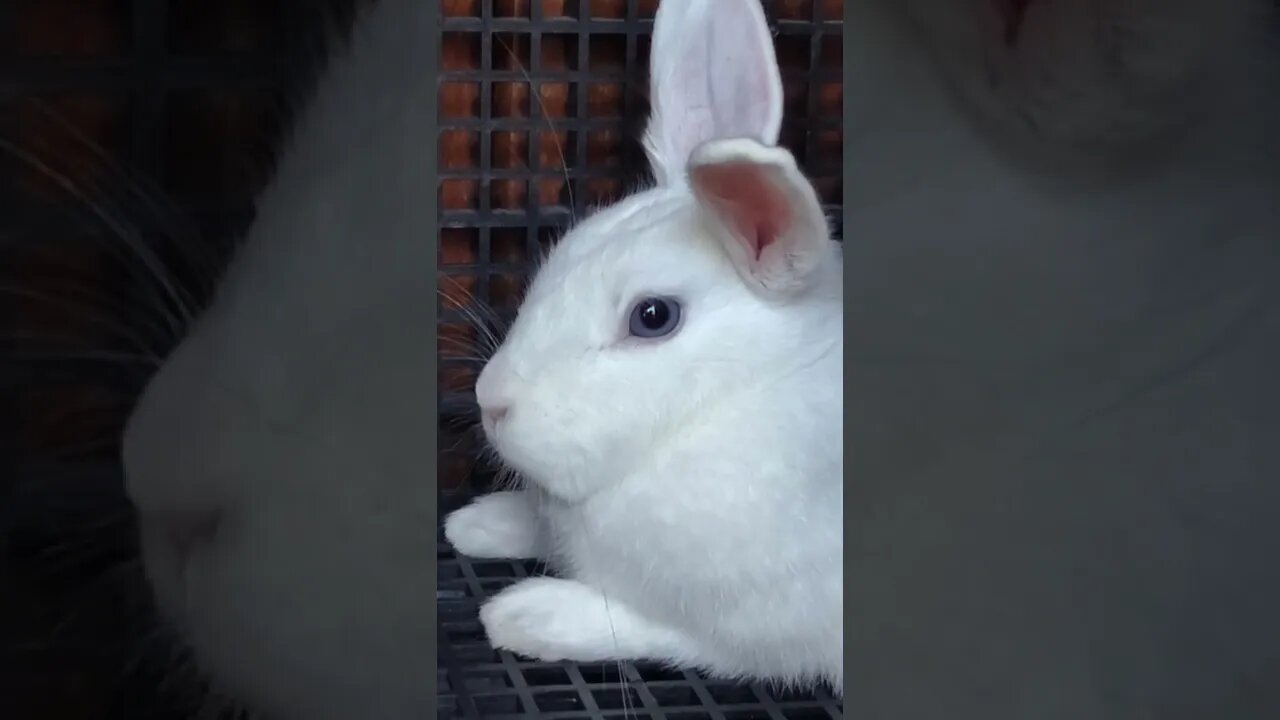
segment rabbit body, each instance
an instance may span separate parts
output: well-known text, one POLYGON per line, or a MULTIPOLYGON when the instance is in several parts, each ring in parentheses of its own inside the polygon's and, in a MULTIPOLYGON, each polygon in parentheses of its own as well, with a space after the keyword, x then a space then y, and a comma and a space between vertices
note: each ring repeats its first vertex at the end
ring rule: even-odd
POLYGON ((527 309, 493 363, 536 384, 538 409, 527 428, 509 423, 493 442, 510 462, 524 471, 532 487, 501 498, 489 496, 449 517, 445 532, 460 552, 472 555, 542 557, 569 579, 529 579, 497 596, 481 610, 487 632, 496 645, 545 660, 655 659, 703 667, 721 675, 841 683, 842 633, 842 320, 838 272, 832 273, 829 291, 803 304, 773 307, 753 296, 710 242, 698 247, 687 194, 654 190, 601 213, 575 231, 599 246, 570 259, 577 237, 565 240, 566 255, 552 255, 530 292, 527 309), (617 288, 628 286, 681 289, 689 316, 683 333, 666 347, 598 351, 580 340, 596 314, 602 338, 613 332, 617 288), (637 354, 607 369, 609 352, 637 354), (624 227, 628 214, 640 227, 624 227))
POLYGON ((572 229, 543 263, 501 348, 486 366, 476 386, 480 405, 504 404, 503 420, 484 424, 492 446, 532 487, 505 498, 487 497, 449 517, 445 533, 461 553, 484 556, 541 555, 559 569, 561 577, 527 579, 485 603, 480 616, 495 645, 544 660, 649 659, 699 667, 725 677, 760 678, 791 684, 842 686, 843 319, 840 250, 830 235, 815 194, 787 151, 775 147, 781 114, 781 87, 768 30, 757 4, 737 1, 663 5, 655 25, 654 94, 657 108, 645 139, 658 184, 592 216, 572 229), (678 297, 682 319, 673 336, 654 343, 620 333, 637 298, 678 297), (691 73, 687 80, 672 70, 678 61, 691 73))

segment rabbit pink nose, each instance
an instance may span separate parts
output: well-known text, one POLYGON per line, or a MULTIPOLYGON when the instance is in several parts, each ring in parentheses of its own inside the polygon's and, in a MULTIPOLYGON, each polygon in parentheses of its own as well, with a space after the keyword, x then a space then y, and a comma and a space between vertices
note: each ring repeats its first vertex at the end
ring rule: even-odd
POLYGON ((491 426, 504 419, 509 413, 513 403, 509 390, 506 384, 497 380, 494 372, 486 368, 477 380, 475 387, 476 400, 479 406, 483 422, 487 425, 491 426))
POLYGON ((211 541, 216 534, 222 519, 222 512, 215 510, 204 510, 200 511, 173 511, 143 519, 158 536, 170 545, 179 556, 186 557, 196 546, 211 541))
POLYGON ((506 417, 510 409, 509 406, 502 406, 488 407, 481 410, 484 419, 489 425, 493 425, 499 422, 506 417))

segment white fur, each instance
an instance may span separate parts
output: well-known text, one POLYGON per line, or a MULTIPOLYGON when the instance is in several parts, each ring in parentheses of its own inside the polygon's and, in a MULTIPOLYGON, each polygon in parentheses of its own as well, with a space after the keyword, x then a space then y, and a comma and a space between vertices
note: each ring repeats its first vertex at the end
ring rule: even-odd
POLYGON ((772 40, 760 4, 738 0, 699 0, 695 2, 668 3, 655 18, 650 58, 652 116, 643 141, 658 184, 668 185, 682 183, 685 164, 698 142, 714 135, 723 138, 749 138, 770 146, 777 141, 782 119, 782 85, 777 70, 772 40))
MULTIPOLYGON (((520 584, 495 598, 482 614, 492 641, 515 651, 544 659, 605 660, 649 648, 650 658, 698 664, 724 675, 841 683, 841 485, 842 335, 837 272, 822 292, 779 306, 753 293, 694 220, 689 195, 658 190, 628 199, 615 208, 623 215, 642 203, 657 211, 648 219, 612 225, 610 209, 577 228, 544 266, 504 345, 481 376, 516 378, 515 404, 490 439, 506 460, 548 491, 541 501, 491 503, 487 526, 534 527, 536 522, 509 513, 540 511, 553 536, 553 563, 583 587, 542 593, 520 584), (617 340, 633 300, 653 292, 684 299, 684 325, 673 338, 653 345, 617 340), (615 616, 617 636, 601 634, 593 623, 602 592, 615 616), (579 258, 571 251, 578 238, 590 235, 596 251, 579 258), (562 633, 581 619, 581 635, 601 640, 594 645, 562 633), (537 613, 556 621, 532 627, 526 617, 537 600, 537 613), (685 209, 656 224, 667 203, 685 209), (651 635, 680 637, 678 642, 657 641, 651 635)), ((449 518, 448 536, 464 554, 496 555, 474 505, 467 523, 449 518)), ((531 541, 519 538, 507 551, 515 555, 531 541)))
POLYGON ((534 558, 547 555, 549 548, 542 522, 535 512, 536 499, 528 492, 495 492, 479 498, 467 506, 453 512, 446 518, 445 531, 447 537, 456 538, 463 544, 465 554, 477 558, 534 558))
MULTIPOLYGON (((1096 104, 1054 100, 1056 112, 1089 111, 1044 137, 1000 125, 1000 108, 1020 109, 1039 87, 991 98, 981 85, 988 46, 943 22, 914 28, 897 1, 851 2, 846 49, 859 69, 844 81, 851 111, 846 235, 859 372, 849 377, 858 484, 848 518, 859 575, 849 594, 860 706, 882 702, 868 717, 1106 717, 1090 699, 1089 651, 1115 647, 1100 672, 1138 699, 1171 689, 1177 663, 1200 669, 1252 667, 1275 642, 1272 603, 1224 605, 1267 576, 1274 556, 1259 557, 1276 504, 1274 437, 1258 433, 1280 402, 1253 382, 1280 364, 1274 313, 1231 324, 1275 283, 1274 65, 1249 28, 1208 33, 1196 55, 1183 52, 1195 32, 1247 10, 1246 0, 1177 4, 1208 11, 1173 37, 1157 32, 1124 37, 1169 68, 1185 63, 1210 79, 1166 94, 1120 136, 1142 138, 1170 103, 1189 119, 1160 134, 1145 154, 1057 151, 1067 138, 1094 149, 1123 93, 1100 90, 1096 104), (1070 573, 1032 551, 1071 546, 1115 587, 1149 588, 1147 597, 1185 597, 1187 578, 1226 588, 1208 621, 1201 605, 1111 604, 1110 637, 1067 611, 1116 597, 1079 595, 1070 573), (1158 644, 1170 627, 1213 623, 1234 646, 1209 668, 1158 644), (1216 529, 1186 541, 1140 534, 1172 524, 1171 496, 1216 529), (999 595, 988 581, 1013 567, 1040 583, 999 595), (1022 622, 1043 653, 1028 653, 991 630, 1022 622), (931 662, 933 646, 963 647, 973 660, 959 667, 931 662), (1023 693, 959 693, 973 680, 993 677, 1023 693), (1248 570, 1218 571, 1235 555, 1259 560, 1248 570), (1230 328, 1230 352, 1201 351, 1230 328), (1018 711, 966 714, 980 700, 1018 711), (1051 490, 1044 501, 1027 500, 1028 486, 1051 490), (1218 478, 1232 478, 1232 493, 1214 494, 1218 478), (1134 395, 1153 376, 1158 392, 1134 395), (899 693, 904 666, 915 683, 899 693)), ((423 73, 433 2, 382 0, 332 70, 296 133, 217 301, 148 389, 127 429, 125 460, 131 496, 150 515, 218 506, 225 517, 218 533, 176 568, 162 540, 144 533, 148 571, 161 604, 194 646, 197 660, 221 688, 282 720, 429 717, 435 704, 422 684, 436 651, 427 640, 436 581, 426 565, 436 528, 421 470, 436 461, 416 451, 437 425, 425 363, 437 349, 419 309, 437 301, 421 279, 432 269, 435 223, 417 200, 435 186, 425 171, 435 79, 423 73)), ((842 391, 838 369, 837 296, 806 295, 808 307, 765 302, 732 278, 728 259, 702 232, 679 175, 659 169, 660 186, 585 221, 545 266, 496 366, 530 380, 497 439, 506 456, 557 494, 524 498, 557 528, 558 567, 589 585, 527 584, 484 608, 492 637, 537 655, 660 654, 733 672, 794 676, 829 673, 841 666, 839 628, 840 563, 840 485, 828 482, 840 459, 842 391), (688 325, 662 345, 606 349, 634 292, 690 290, 688 325), (814 357, 821 360, 787 384, 770 380, 814 357), (602 643, 601 611, 615 623, 602 643)), ((494 516, 475 551, 522 553, 527 517, 494 516)), ((1098 57, 1065 51, 1045 67, 1089 90, 1098 57)), ((917 0, 914 17, 942 17, 970 0, 917 0)), ((768 145, 773 118, 762 112, 751 135, 768 145)), ((519 508, 517 501, 476 505, 469 526, 482 527, 481 508, 519 508)))
POLYGON ((627 660, 639 657, 656 657, 696 663, 699 651, 680 633, 654 623, 615 601, 611 603, 607 594, 576 581, 546 577, 538 577, 524 581, 500 594, 481 608, 480 617, 493 644, 550 662, 565 660, 627 660))
MULTIPOLYGON (((491 528, 546 528, 552 539, 549 556, 567 580, 528 579, 487 602, 480 614, 492 643, 543 660, 649 659, 700 666, 719 675, 842 687, 843 340, 840 263, 815 194, 787 151, 772 146, 781 112, 780 82, 763 16, 753 0, 664 4, 655 23, 654 94, 664 103, 647 130, 652 163, 661 169, 659 185, 596 214, 567 234, 537 275, 504 344, 485 368, 476 386, 482 400, 500 386, 511 407, 505 419, 484 429, 501 456, 546 494, 539 501, 487 497, 449 519, 446 533, 463 553, 494 554, 491 528), (765 219, 778 224, 777 240, 758 258, 744 250, 743 202, 724 204, 702 172, 719 168, 749 180, 746 200, 765 198, 788 211, 765 219), (635 301, 651 295, 676 297, 682 304, 682 323, 673 335, 657 343, 626 336, 627 320, 635 301), (682 68, 680 78, 663 70, 673 58, 692 58, 719 38, 726 15, 739 30, 732 40, 736 67, 709 58, 682 68), (705 102, 726 108, 756 107, 756 116, 703 112, 705 102)), ((513 538, 507 552, 515 554, 535 543, 533 538, 513 538)))

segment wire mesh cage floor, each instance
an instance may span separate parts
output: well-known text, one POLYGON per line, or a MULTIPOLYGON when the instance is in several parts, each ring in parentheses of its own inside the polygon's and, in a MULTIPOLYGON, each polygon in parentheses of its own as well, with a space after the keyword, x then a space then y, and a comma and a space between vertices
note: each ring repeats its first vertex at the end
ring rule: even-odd
POLYGON ((477 612, 480 601, 521 578, 543 574, 536 561, 475 561, 456 553, 441 536, 437 550, 439 641, 437 658, 438 716, 442 720, 484 718, 543 718, 547 720, 649 718, 659 720, 841 720, 843 705, 822 689, 812 694, 787 692, 758 683, 750 685, 711 680, 691 670, 674 669, 651 663, 545 663, 528 661, 505 651, 496 651, 487 643, 477 612))

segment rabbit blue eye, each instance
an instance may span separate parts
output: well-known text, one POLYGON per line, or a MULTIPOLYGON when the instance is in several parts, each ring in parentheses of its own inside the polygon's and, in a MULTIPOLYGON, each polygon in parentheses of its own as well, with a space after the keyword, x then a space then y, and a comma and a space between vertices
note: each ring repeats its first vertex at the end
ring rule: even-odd
POLYGON ((634 306, 629 321, 629 331, 634 336, 645 338, 653 338, 660 337, 670 334, 678 326, 680 318, 680 305, 673 299, 652 297, 643 299, 634 306))

